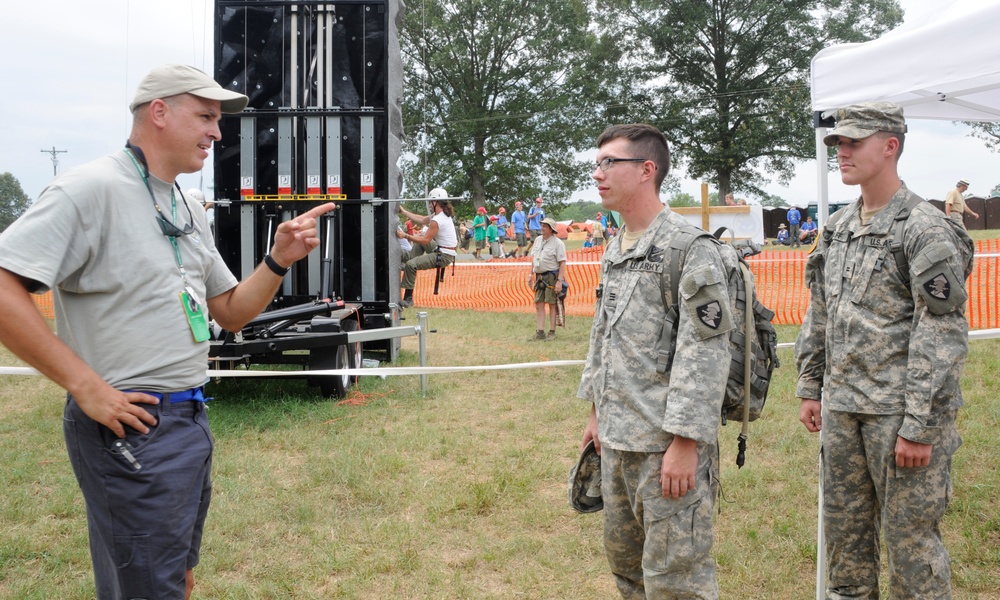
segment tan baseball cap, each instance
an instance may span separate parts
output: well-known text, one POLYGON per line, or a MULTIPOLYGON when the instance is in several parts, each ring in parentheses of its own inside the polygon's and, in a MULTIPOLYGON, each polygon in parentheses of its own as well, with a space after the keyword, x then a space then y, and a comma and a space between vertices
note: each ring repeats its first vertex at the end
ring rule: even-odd
POLYGON ((157 99, 162 99, 186 93, 206 99, 219 101, 222 113, 233 114, 243 111, 249 100, 247 96, 224 88, 202 71, 190 66, 178 64, 166 64, 153 69, 141 81, 129 108, 134 113, 137 107, 157 99))
POLYGON ((837 144, 838 136, 854 139, 864 139, 880 131, 894 133, 905 134, 907 130, 902 107, 896 104, 887 102, 869 102, 849 106, 823 113, 824 119, 833 116, 837 126, 824 137, 824 143, 828 146, 833 146, 837 144))

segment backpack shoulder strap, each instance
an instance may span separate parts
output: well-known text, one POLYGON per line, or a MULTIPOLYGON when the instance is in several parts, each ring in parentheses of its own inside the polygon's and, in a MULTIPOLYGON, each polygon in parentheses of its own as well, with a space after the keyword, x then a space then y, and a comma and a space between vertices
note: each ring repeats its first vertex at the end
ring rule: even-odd
POLYGON ((905 254, 903 243, 905 224, 913 209, 924 200, 917 196, 911 196, 904 204, 895 217, 892 229, 892 238, 889 244, 889 249, 892 254, 901 278, 904 284, 908 287, 910 283, 909 267, 908 260, 905 254))
POLYGON ((690 247, 698 237, 713 237, 708 233, 693 226, 680 226, 678 232, 671 240, 668 246, 669 256, 669 289, 667 282, 667 269, 662 269, 660 276, 660 285, 665 314, 665 319, 657 352, 657 373, 664 374, 669 370, 672 360, 677 330, 679 281, 683 269, 683 265, 690 247))

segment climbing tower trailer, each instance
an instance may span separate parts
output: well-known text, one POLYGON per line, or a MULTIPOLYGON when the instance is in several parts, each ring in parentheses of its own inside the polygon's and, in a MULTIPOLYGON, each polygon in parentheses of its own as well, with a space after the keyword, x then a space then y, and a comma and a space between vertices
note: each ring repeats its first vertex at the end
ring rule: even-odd
MULTIPOLYGON (((397 29, 399 2, 386 0, 324 2, 269 0, 217 0, 215 18, 215 78, 225 87, 249 96, 248 108, 240 115, 225 115, 220 123, 223 138, 215 147, 216 244, 228 266, 241 279, 249 275, 269 251, 277 225, 326 201, 336 202, 339 208, 320 220, 320 247, 290 269, 268 310, 241 332, 224 332, 213 344, 213 357, 222 364, 293 362, 313 367, 360 366, 361 345, 346 345, 345 331, 398 326, 399 270, 396 206, 401 180, 397 165, 402 124, 400 102, 402 74, 397 29)), ((397 358, 398 338, 365 342, 363 352, 381 353, 385 361, 397 358)))

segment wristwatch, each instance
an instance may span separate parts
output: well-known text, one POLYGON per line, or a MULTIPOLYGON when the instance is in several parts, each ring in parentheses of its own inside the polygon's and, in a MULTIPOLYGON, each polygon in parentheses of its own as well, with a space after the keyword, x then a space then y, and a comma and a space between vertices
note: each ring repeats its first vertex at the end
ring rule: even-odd
POLYGON ((290 268, 291 267, 283 267, 278 264, 268 253, 264 258, 264 263, 274 274, 282 277, 286 275, 290 268))

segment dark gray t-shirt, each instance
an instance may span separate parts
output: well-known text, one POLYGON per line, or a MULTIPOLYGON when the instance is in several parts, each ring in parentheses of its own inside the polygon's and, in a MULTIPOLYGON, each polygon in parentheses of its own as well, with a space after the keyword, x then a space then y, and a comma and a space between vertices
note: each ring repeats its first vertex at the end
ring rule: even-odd
MULTIPOLYGON (((29 210, 0 236, 0 267, 43 284, 44 289, 54 289, 57 333, 102 378, 116 388, 174 392, 204 384, 206 380, 208 342, 195 343, 179 297, 185 287, 171 245, 156 221, 157 213, 141 176, 125 150, 66 172, 46 188, 29 210)), ((217 251, 202 207, 174 189, 177 205, 177 226, 182 228, 193 219, 194 233, 177 238, 185 270, 192 289, 201 301, 225 292, 238 284, 217 251)), ((152 176, 149 180, 162 212, 171 219, 171 185, 152 176)))

